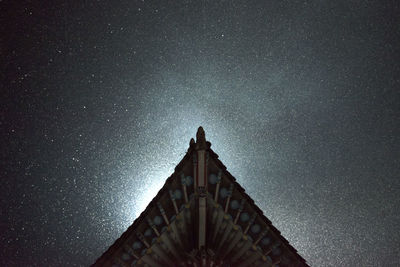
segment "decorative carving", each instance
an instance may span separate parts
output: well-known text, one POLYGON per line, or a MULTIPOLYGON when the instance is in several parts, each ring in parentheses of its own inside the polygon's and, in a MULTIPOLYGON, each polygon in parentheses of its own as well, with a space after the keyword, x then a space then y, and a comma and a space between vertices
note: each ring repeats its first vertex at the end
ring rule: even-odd
POLYGON ((205 187, 204 186, 200 186, 199 188, 198 186, 198 192, 200 197, 205 197, 206 196, 206 192, 207 192, 205 187))

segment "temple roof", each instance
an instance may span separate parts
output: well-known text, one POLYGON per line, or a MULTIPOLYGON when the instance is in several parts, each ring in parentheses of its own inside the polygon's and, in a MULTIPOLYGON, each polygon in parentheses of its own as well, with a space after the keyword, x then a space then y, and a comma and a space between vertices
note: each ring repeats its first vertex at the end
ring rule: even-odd
POLYGON ((174 172, 166 181, 164 185, 147 207, 133 223, 96 262, 93 266, 251 266, 308 266, 305 261, 272 224, 232 175, 227 170, 226 166, 218 159, 218 155, 211 149, 211 143, 206 140, 203 128, 199 127, 196 137, 196 143, 192 138, 186 154, 176 167, 174 172))

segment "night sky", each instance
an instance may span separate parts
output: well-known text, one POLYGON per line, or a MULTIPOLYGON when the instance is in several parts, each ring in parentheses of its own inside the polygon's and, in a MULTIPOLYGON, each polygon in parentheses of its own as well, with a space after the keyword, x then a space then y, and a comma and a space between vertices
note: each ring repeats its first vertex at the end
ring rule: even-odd
POLYGON ((183 157, 199 125, 203 126, 214 151, 265 214, 307 261, 311 266, 400 266, 400 10, 398 1, 319 0, 307 1, 144 1, 4 1, 0 2, 0 234, 0 266, 70 266, 91 264, 116 240, 145 208, 183 157))

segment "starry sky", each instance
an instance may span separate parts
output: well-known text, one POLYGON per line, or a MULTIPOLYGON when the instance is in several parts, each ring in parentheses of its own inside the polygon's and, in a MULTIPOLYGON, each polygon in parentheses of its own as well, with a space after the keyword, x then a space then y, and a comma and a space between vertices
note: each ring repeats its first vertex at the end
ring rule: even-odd
POLYGON ((0 266, 89 266, 115 241, 144 209, 184 155, 199 126, 203 126, 214 151, 265 214, 307 261, 311 266, 400 266, 400 16, 399 1, 324 0, 236 1, 146 1, 6 1, 0 2, 0 253, 0 266))

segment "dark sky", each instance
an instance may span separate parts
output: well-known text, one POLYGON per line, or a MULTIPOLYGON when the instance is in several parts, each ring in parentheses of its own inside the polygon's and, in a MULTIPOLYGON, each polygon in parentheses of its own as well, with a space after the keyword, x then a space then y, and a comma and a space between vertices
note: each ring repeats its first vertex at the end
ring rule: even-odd
POLYGON ((0 265, 70 266, 91 264, 120 236, 152 199, 183 156, 198 126, 202 125, 214 151, 273 223, 312 266, 400 266, 400 10, 398 1, 317 0, 309 1, 126 1, 4 1, 0 3, 0 152, 0 265))

